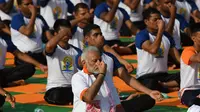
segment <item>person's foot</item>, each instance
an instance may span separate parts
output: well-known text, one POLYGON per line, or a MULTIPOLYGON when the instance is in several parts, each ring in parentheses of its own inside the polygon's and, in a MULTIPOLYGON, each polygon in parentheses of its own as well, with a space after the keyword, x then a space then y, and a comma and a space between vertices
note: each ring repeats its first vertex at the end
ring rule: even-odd
POLYGON ((23 80, 17 80, 19 81, 14 81, 10 83, 7 84, 8 88, 9 87, 17 86, 26 85, 26 82, 23 80))

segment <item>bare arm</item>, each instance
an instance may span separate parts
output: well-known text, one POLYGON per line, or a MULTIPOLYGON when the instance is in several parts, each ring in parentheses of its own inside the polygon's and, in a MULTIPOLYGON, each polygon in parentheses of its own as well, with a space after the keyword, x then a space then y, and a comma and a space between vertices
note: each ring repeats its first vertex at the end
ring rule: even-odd
POLYGON ((0 10, 1 10, 7 14, 9 14, 13 7, 14 0, 9 0, 8 2, 1 4, 0 5, 0 10))
POLYGON ((191 55, 190 61, 192 62, 196 62, 200 63, 200 53, 196 54, 192 56, 191 55))
POLYGON ((129 28, 133 35, 136 35, 140 30, 138 28, 134 26, 130 20, 126 20, 128 21, 125 21, 126 26, 129 28))
POLYGON ((106 72, 106 67, 107 67, 105 63, 102 61, 103 62, 98 61, 96 64, 96 65, 99 69, 99 73, 96 79, 93 84, 89 87, 83 95, 83 101, 87 102, 88 103, 92 102, 95 97, 100 89, 101 86, 104 80, 104 79, 106 72))
POLYGON ((168 7, 170 11, 170 19, 167 25, 166 26, 165 31, 167 32, 172 36, 173 36, 174 24, 176 16, 176 9, 175 5, 171 4, 169 5, 168 6, 168 7))
POLYGON ((20 50, 17 50, 13 52, 14 56, 15 56, 24 61, 32 64, 39 67, 40 63, 32 58, 28 55, 19 51, 20 50))
POLYGON ((108 52, 114 55, 119 61, 121 63, 124 65, 129 73, 133 71, 134 69, 134 67, 124 59, 117 53, 109 46, 108 45, 104 45, 104 47, 103 48, 105 52, 108 52))
POLYGON ((170 56, 174 57, 172 58, 174 59, 178 62, 180 63, 180 55, 177 49, 174 47, 175 48, 170 48, 169 52, 170 56))
POLYGON ((118 0, 113 0, 114 2, 111 9, 107 12, 105 12, 101 13, 100 18, 105 21, 109 23, 112 22, 112 21, 115 16, 116 11, 118 7, 118 5, 120 1, 118 0))
POLYGON ((158 27, 159 27, 158 32, 156 38, 153 43, 149 41, 149 40, 144 42, 142 45, 142 49, 143 49, 148 52, 152 54, 156 54, 159 48, 160 48, 161 40, 162 42, 162 37, 164 30, 164 22, 161 20, 157 20, 159 21, 158 24, 159 24, 158 27))
POLYGON ((122 79, 126 84, 135 89, 139 91, 143 92, 147 94, 150 94, 152 90, 149 89, 144 86, 140 83, 133 77, 129 75, 128 74, 124 68, 122 67, 120 68, 116 71, 116 73, 120 79, 122 79))
POLYGON ((47 43, 45 48, 45 52, 48 53, 52 53, 61 39, 65 36, 68 36, 68 32, 70 32, 68 28, 63 28, 58 34, 50 39, 47 43))
POLYGON ((118 69, 115 73, 117 74, 119 78, 123 80, 126 84, 135 89, 142 92, 147 94, 157 101, 159 101, 163 100, 162 96, 159 91, 157 91, 151 90, 146 87, 139 82, 133 77, 129 75, 123 67, 119 68, 118 69))
POLYGON ((84 20, 90 20, 93 16, 93 14, 88 12, 88 13, 85 14, 85 15, 78 18, 76 18, 70 21, 72 27, 76 26, 78 23, 84 20))
POLYGON ((33 33, 34 29, 34 26, 37 12, 36 10, 37 10, 35 6, 31 5, 28 6, 32 14, 31 13, 31 17, 29 23, 26 25, 24 25, 19 28, 19 32, 27 36, 29 36, 33 33))

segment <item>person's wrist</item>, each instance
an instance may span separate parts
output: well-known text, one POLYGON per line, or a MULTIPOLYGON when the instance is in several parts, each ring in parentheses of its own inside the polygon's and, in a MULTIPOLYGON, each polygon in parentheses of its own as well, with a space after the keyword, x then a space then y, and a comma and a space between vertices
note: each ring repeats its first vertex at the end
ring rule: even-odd
POLYGON ((104 76, 105 78, 105 73, 101 72, 102 73, 98 73, 104 76))

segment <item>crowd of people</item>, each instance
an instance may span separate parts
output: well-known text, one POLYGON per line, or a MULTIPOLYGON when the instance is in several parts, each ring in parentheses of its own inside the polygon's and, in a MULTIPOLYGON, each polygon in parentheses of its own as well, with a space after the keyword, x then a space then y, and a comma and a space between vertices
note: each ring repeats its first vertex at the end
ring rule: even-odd
POLYGON ((200 77, 199 73, 200 55, 200 22, 200 4, 199 0, 0 0, 0 91, 0 106, 2 107, 6 100, 15 108, 15 98, 8 92, 2 89, 18 81, 24 81, 34 75, 35 71, 35 66, 48 74, 45 94, 44 99, 47 103, 57 105, 66 105, 73 104, 73 112, 141 112, 152 108, 155 104, 155 102, 163 100, 163 93, 168 93, 176 90, 181 102, 185 105, 189 107, 188 111, 200 110, 200 77), (132 94, 125 99, 121 99, 113 83, 113 76, 118 77, 128 85, 133 88, 143 94, 132 94), (130 75, 135 68, 120 55, 137 54, 137 67, 136 78, 130 75), (10 68, 4 68, 7 52, 11 52, 14 56, 15 66, 10 68), (135 42, 124 42, 120 41, 120 36, 128 36, 135 39, 135 42), (168 66, 176 68, 180 68, 180 72, 168 74, 168 66), (190 46, 185 48, 183 46, 190 46))

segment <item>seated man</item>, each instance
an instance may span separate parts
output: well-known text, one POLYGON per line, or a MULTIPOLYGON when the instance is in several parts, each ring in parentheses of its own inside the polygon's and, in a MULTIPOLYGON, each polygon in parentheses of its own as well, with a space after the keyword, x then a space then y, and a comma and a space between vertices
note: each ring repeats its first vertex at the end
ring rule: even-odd
MULTIPOLYGON (((44 71, 48 68, 47 67, 41 64, 35 60, 33 59, 29 56, 19 51, 13 43, 12 43, 10 35, 10 29, 7 23, 7 20, 0 20, 0 56, 0 72, 2 81, 1 82, 1 86, 7 86, 14 81, 24 80, 27 79, 32 76, 35 72, 35 66, 39 67, 42 71, 44 71), (6 58, 6 52, 10 52, 16 57, 26 62, 26 63, 19 65, 14 66, 16 67, 5 68, 4 66, 6 58)), ((1 14, 0 16, 2 16, 1 14)))
POLYGON ((180 68, 181 74, 181 80, 180 91, 181 102, 185 105, 189 107, 193 105, 197 105, 200 106, 200 81, 199 83, 200 77, 199 73, 200 57, 200 44, 199 46, 200 40, 199 42, 200 36, 200 23, 195 23, 197 24, 193 24, 190 26, 191 36, 192 41, 193 39, 194 44, 193 46, 185 48, 181 56, 181 70, 180 68))
POLYGON ((138 66, 136 76, 137 74, 137 79, 147 87, 154 90, 158 90, 163 92, 167 92, 177 90, 179 89, 180 78, 180 74, 179 73, 173 74, 168 74, 168 68, 167 64, 168 60, 168 54, 174 58, 178 63, 180 59, 179 53, 175 46, 173 39, 168 33, 164 32, 164 23, 159 12, 155 9, 153 8, 149 8, 143 12, 144 21, 146 25, 146 29, 143 30, 136 35, 136 48, 137 52, 138 66))
POLYGON ((47 81, 46 92, 44 98, 48 103, 52 104, 61 105, 65 105, 73 102, 73 95, 71 85, 71 79, 73 75, 77 72, 77 69, 75 61, 76 58, 80 56, 77 55, 81 54, 81 50, 80 50, 69 44, 68 45, 68 40, 72 37, 71 30, 71 25, 69 21, 64 19, 57 19, 54 25, 55 35, 52 39, 50 39, 46 45, 45 52, 47 60, 48 70, 48 76, 47 81))
MULTIPOLYGON (((37 14, 37 12, 36 8, 33 4, 32 0, 17 0, 18 5, 19 7, 20 13, 16 14, 12 19, 11 24, 11 35, 12 41, 17 48, 22 52, 27 54, 36 60, 43 64, 46 64, 46 59, 44 55, 43 54, 43 45, 42 38, 46 38, 45 37, 49 40, 52 37, 48 29, 50 29, 49 28, 43 17, 37 14)), ((24 62, 18 59, 15 59, 16 64, 20 64, 24 62)))
POLYGON ((139 98, 129 100, 120 102, 120 100, 117 92, 112 80, 112 75, 110 71, 107 70, 111 68, 110 63, 104 62, 105 54, 102 54, 98 49, 98 48, 91 46, 90 46, 85 49, 84 50, 81 56, 81 60, 84 65, 83 70, 76 73, 72 78, 72 87, 74 95, 74 105, 73 112, 86 112, 90 111, 101 112, 138 112, 146 110, 150 108, 154 102, 153 100, 150 100, 148 96, 145 96, 145 98, 139 100, 139 98), (143 105, 138 103, 143 102, 143 105))

